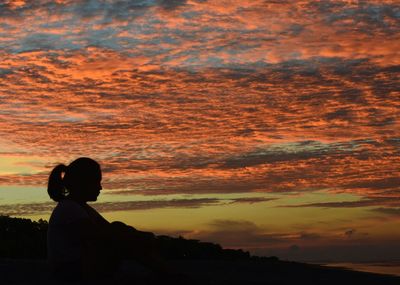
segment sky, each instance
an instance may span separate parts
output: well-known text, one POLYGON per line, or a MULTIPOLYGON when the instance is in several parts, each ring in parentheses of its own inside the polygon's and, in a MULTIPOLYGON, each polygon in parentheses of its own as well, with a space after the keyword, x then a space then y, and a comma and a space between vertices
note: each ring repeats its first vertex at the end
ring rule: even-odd
POLYGON ((103 171, 103 190, 97 202, 91 204, 110 220, 120 220, 143 230, 219 243, 228 248, 242 248, 258 255, 275 255, 283 259, 314 261, 375 261, 400 260, 400 2, 384 0, 347 1, 205 0, 68 0, 46 1, 0 0, 0 214, 47 220, 55 205, 46 194, 48 174, 57 163, 68 163, 81 156, 91 157, 100 163, 103 171))

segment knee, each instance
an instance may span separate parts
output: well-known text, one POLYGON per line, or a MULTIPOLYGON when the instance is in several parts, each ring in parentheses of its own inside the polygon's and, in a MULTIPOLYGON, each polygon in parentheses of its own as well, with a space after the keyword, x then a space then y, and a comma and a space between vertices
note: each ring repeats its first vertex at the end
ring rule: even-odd
POLYGON ((135 227, 129 226, 123 223, 118 221, 115 221, 110 224, 112 230, 116 232, 123 232, 136 231, 135 227))

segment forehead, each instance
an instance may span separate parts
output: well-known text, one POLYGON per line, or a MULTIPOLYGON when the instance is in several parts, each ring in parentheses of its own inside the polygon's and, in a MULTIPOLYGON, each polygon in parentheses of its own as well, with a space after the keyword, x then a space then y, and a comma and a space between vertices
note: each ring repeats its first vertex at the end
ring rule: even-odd
POLYGON ((102 179, 102 175, 100 167, 95 167, 97 168, 92 168, 91 171, 87 172, 87 176, 91 179, 101 180, 102 179))

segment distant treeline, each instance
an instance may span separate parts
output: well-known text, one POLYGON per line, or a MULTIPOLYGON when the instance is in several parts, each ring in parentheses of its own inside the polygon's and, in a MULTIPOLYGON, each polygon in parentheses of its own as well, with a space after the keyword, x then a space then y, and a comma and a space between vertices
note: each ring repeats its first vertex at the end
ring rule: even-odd
POLYGON ((249 252, 238 249, 223 249, 221 245, 209 242, 200 242, 199 240, 187 239, 181 237, 177 238, 173 238, 168 236, 158 236, 157 238, 160 250, 162 255, 167 258, 172 259, 219 259, 230 260, 249 259, 250 257, 249 252))
POLYGON ((16 218, 5 216, 0 216, 0 257, 5 258, 46 258, 46 236, 48 225, 47 221, 41 220, 37 221, 31 221, 30 219, 16 218))
MULTIPOLYGON (((32 221, 29 219, 4 216, 0 216, 0 258, 46 258, 46 239, 48 224, 46 220, 32 221)), ((218 244, 207 242, 201 242, 198 240, 186 239, 182 237, 176 238, 165 236, 157 236, 159 248, 163 256, 168 259, 213 259, 236 260, 254 258, 250 256, 249 252, 240 249, 236 250, 232 249, 224 249, 218 244)))

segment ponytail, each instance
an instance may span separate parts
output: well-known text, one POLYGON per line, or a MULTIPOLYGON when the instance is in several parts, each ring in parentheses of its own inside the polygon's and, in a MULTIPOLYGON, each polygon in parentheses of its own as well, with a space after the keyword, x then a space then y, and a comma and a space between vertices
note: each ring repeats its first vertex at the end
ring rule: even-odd
POLYGON ((54 168, 50 174, 48 182, 48 187, 47 191, 51 199, 52 199, 57 202, 61 201, 62 200, 66 197, 67 192, 63 181, 62 174, 66 172, 67 168, 67 166, 63 164, 59 164, 54 168))

